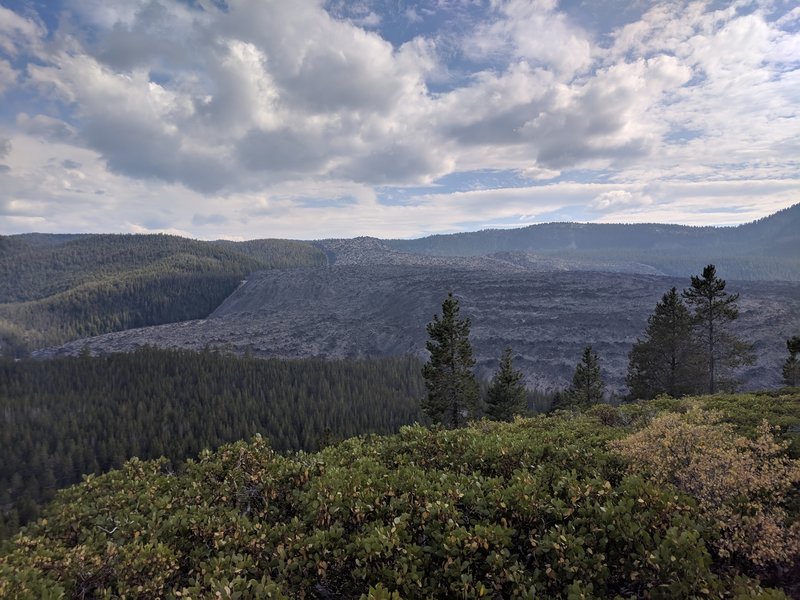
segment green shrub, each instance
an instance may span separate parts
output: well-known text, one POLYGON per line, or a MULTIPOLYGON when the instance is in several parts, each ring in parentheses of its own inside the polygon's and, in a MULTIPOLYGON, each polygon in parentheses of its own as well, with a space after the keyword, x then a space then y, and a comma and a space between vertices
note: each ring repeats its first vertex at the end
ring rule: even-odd
POLYGON ((671 484, 696 499, 701 513, 707 516, 720 531, 714 545, 721 557, 743 559, 756 568, 769 568, 790 566, 800 561, 800 521, 790 522, 785 506, 788 499, 800 483, 800 460, 792 459, 785 454, 788 443, 775 442, 772 427, 765 421, 757 427, 755 439, 736 435, 732 424, 722 422, 722 414, 695 409, 683 414, 662 414, 640 431, 610 445, 630 462, 630 472, 647 474, 656 485, 671 484))

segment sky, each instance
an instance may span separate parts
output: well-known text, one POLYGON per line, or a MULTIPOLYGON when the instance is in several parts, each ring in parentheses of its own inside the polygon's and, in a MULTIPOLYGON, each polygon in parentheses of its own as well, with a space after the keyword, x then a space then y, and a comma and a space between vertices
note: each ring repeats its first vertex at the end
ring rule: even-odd
POLYGON ((164 232, 202 239, 379 237, 398 238, 558 221, 733 225, 761 218, 800 201, 800 8, 794 0, 720 1, 571 0, 0 0, 0 234, 31 232, 164 232))

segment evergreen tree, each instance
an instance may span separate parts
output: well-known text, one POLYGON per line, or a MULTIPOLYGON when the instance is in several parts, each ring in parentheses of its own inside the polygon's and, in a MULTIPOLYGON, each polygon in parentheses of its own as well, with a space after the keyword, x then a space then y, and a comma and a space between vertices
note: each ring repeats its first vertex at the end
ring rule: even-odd
POLYGON ((691 315, 674 287, 656 305, 653 315, 649 317, 644 339, 636 341, 629 355, 629 363, 626 381, 632 398, 649 399, 661 394, 677 397, 696 391, 698 375, 697 359, 694 347, 692 327, 693 323, 691 315))
POLYGON ((788 386, 796 386, 800 385, 800 359, 798 356, 800 353, 800 336, 794 336, 786 342, 787 348, 790 354, 784 364, 782 372, 784 381, 788 386))
POLYGON ((527 390, 522 380, 523 374, 513 368, 512 355, 512 349, 507 347, 502 356, 500 364, 492 380, 487 392, 486 411, 487 415, 491 420, 502 421, 510 421, 515 415, 523 412, 526 408, 527 390))
POLYGON ((566 404, 565 397, 565 393, 561 390, 556 390, 553 396, 548 410, 550 411, 555 410, 562 407, 566 404))
POLYGON ((604 393, 604 383, 601 376, 598 357, 590 345, 585 347, 581 360, 576 367, 571 388, 565 394, 565 404, 584 406, 602 401, 604 393))
POLYGON ((754 359, 751 346, 729 332, 730 323, 738 318, 739 312, 736 304, 739 294, 730 295, 725 291, 726 281, 717 277, 714 265, 709 263, 704 269, 701 277, 691 276, 691 288, 684 290, 683 297, 694 310, 693 320, 702 363, 705 369, 706 381, 704 388, 707 392, 713 394, 721 387, 726 388, 735 388, 735 381, 730 377, 730 373, 739 366, 752 363, 754 359))
POLYGON ((427 326, 427 332, 430 338, 426 345, 431 357, 422 370, 428 394, 422 401, 421 408, 435 423, 442 423, 451 427, 458 427, 464 424, 468 416, 475 413, 477 407, 479 388, 472 371, 475 362, 471 345, 468 338, 471 324, 470 319, 459 319, 459 303, 450 292, 442 305, 442 315, 441 320, 436 314, 427 326))

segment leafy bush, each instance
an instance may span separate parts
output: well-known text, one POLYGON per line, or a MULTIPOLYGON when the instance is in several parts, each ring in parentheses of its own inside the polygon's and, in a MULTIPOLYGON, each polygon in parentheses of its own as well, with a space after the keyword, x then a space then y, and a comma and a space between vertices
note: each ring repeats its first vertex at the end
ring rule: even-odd
POLYGON ((788 565, 800 560, 800 520, 788 525, 785 504, 800 481, 800 461, 784 455, 788 444, 775 441, 772 427, 765 421, 757 427, 755 439, 735 435, 733 425, 721 422, 721 414, 694 408, 685 414, 663 414, 642 430, 622 440, 612 442, 611 446, 630 462, 630 472, 645 473, 657 484, 670 484, 696 499, 700 510, 719 528, 719 537, 714 540, 714 547, 722 558, 739 558, 758 568, 765 568, 788 565))

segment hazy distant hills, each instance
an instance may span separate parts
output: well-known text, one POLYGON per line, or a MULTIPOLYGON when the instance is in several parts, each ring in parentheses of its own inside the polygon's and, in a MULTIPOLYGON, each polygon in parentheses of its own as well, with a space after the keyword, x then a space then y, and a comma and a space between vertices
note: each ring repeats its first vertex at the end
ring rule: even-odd
POLYGON ((697 273, 707 264, 712 263, 730 279, 800 281, 800 203, 761 220, 736 227, 723 228, 654 224, 607 224, 551 223, 516 229, 493 230, 432 236, 410 240, 383 240, 367 237, 322 240, 311 243, 325 253, 329 265, 401 265, 462 267, 511 271, 590 271, 663 275, 685 277, 697 273))
POLYGON ((535 252, 590 251, 599 250, 660 251, 682 255, 724 251, 742 255, 770 255, 797 258, 800 248, 800 203, 762 219, 734 227, 697 227, 662 224, 606 224, 554 223, 538 224, 516 229, 494 229, 445 235, 435 235, 412 240, 386 240, 390 247, 410 252, 446 256, 470 256, 512 251, 535 252))
POLYGON ((643 269, 649 268, 666 275, 685 276, 698 270, 700 264, 714 263, 732 279, 800 281, 800 203, 760 220, 735 227, 721 228, 655 224, 593 224, 559 223, 539 224, 517 229, 495 230, 432 236, 413 240, 388 240, 384 243, 393 250, 424 255, 449 256, 485 256, 500 253, 520 253, 534 255, 543 260, 550 259, 571 262, 583 269, 595 265, 602 271, 604 263, 638 265, 643 269))

